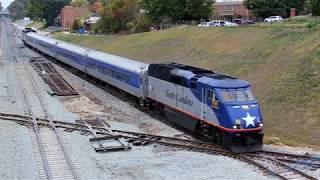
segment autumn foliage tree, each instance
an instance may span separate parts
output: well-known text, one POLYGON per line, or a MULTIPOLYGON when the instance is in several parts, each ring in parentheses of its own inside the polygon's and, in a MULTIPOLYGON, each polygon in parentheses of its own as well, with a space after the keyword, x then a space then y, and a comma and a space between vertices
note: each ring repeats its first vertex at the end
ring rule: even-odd
POLYGON ((155 22, 160 22, 164 20, 169 18, 174 22, 178 22, 194 20, 206 19, 210 17, 212 13, 214 0, 140 0, 139 3, 142 9, 144 9, 148 17, 149 17, 155 22))
POLYGON ((92 0, 90 1, 89 2, 89 9, 91 12, 95 12, 96 13, 100 11, 102 7, 102 3, 100 1, 96 0, 92 0))
POLYGON ((72 31, 77 31, 84 26, 80 19, 77 19, 73 22, 72 27, 72 31))
POLYGON ((270 16, 273 15, 280 15, 286 17, 290 16, 289 10, 290 12, 290 8, 295 8, 299 12, 303 11, 306 3, 306 0, 257 0, 247 0, 243 3, 247 6, 247 8, 253 12, 256 16, 265 18, 270 16))
POLYGON ((102 7, 100 11, 101 17, 97 25, 97 28, 102 32, 109 33, 123 31, 128 31, 130 26, 130 23, 134 21, 136 18, 139 12, 136 0, 110 0, 102 2, 102 7))
POLYGON ((86 0, 72 0, 70 4, 75 7, 80 7, 86 5, 87 5, 88 1, 86 0))

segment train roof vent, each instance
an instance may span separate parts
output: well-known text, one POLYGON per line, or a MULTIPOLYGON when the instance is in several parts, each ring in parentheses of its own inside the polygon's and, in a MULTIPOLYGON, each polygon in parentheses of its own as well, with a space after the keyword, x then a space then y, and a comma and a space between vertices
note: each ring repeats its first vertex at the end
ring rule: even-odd
POLYGON ((194 74, 198 74, 211 73, 215 73, 212 71, 203 69, 191 66, 181 64, 175 63, 171 63, 172 66, 179 69, 190 71, 194 73, 194 74))
POLYGON ((198 77, 196 76, 195 76, 190 79, 193 81, 198 81, 198 77))
POLYGON ((230 76, 218 74, 207 74, 204 76, 219 80, 230 79, 238 79, 230 76))

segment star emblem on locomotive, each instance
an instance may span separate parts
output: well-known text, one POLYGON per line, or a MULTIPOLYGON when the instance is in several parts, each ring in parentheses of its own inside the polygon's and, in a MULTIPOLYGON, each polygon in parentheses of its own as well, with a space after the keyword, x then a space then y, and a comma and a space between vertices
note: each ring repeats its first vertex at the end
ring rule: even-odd
POLYGON ((243 118, 242 118, 245 122, 246 120, 246 127, 249 127, 250 125, 254 126, 254 124, 255 126, 254 121, 256 118, 255 116, 251 116, 247 111, 247 117, 243 118))

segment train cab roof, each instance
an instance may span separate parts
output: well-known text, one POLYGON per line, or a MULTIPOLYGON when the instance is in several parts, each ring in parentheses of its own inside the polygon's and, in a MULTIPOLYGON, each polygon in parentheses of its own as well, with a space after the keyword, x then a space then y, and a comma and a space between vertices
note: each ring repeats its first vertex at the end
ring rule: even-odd
POLYGON ((32 32, 36 33, 36 30, 32 28, 24 28, 22 31, 22 33, 27 33, 32 32))
POLYGON ((165 80, 169 81, 173 78, 175 78, 179 77, 183 79, 209 85, 213 87, 220 88, 246 88, 250 86, 250 84, 246 81, 236 78, 229 76, 216 73, 212 71, 199 68, 191 66, 180 64, 174 63, 170 63, 172 64, 151 64, 149 67, 149 75, 155 77, 165 80))

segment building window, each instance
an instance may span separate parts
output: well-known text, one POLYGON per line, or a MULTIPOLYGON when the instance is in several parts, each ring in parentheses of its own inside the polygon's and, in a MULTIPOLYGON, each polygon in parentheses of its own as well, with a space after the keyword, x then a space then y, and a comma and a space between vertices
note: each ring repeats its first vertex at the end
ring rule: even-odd
POLYGON ((224 11, 234 11, 234 6, 232 5, 225 5, 224 7, 224 11))

